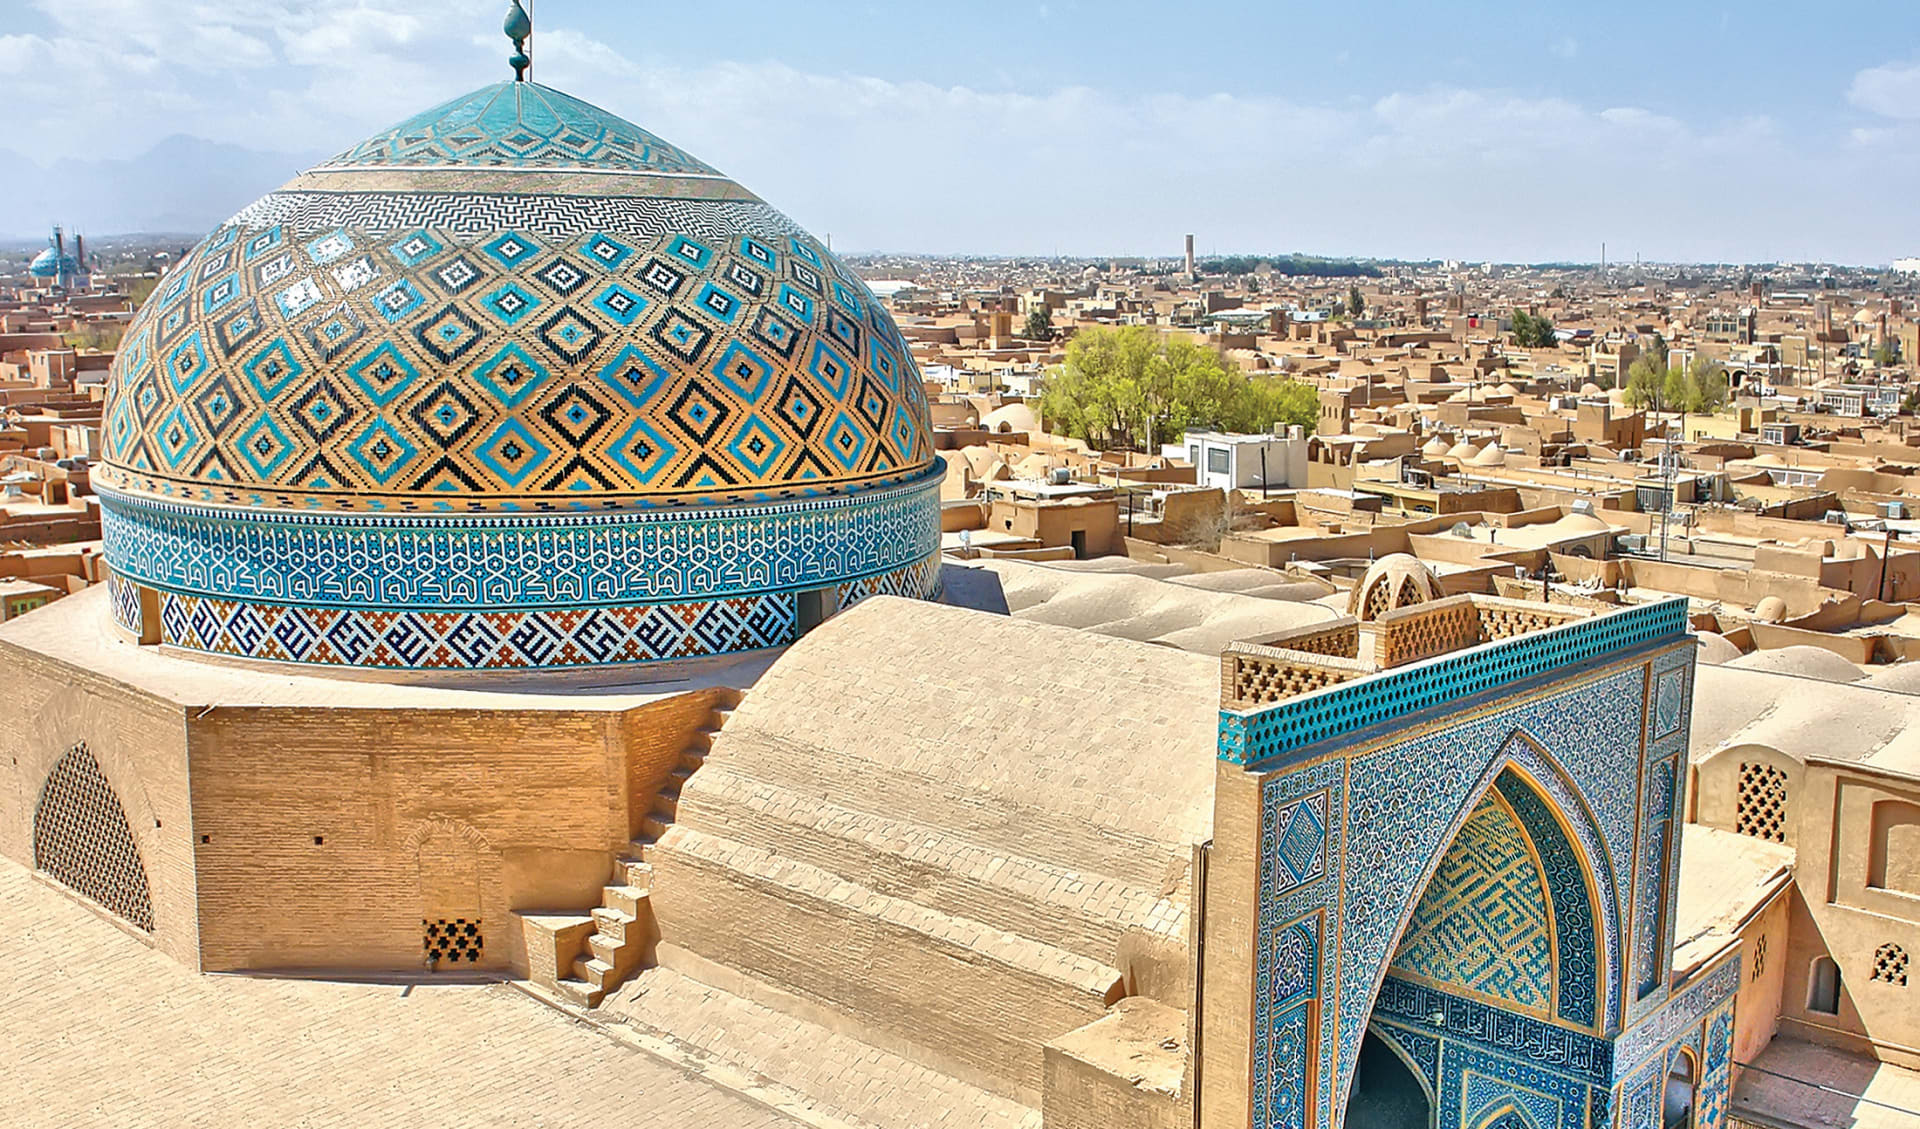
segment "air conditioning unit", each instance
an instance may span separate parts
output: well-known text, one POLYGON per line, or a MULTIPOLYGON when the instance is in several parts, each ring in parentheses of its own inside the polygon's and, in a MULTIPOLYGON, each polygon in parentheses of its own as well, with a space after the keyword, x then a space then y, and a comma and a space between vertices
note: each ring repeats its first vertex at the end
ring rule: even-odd
POLYGON ((1583 498, 1574 501, 1570 509, 1573 514, 1592 517, 1597 515, 1592 500, 1583 498))
POLYGON ((1904 520, 1906 516, 1906 507, 1902 501, 1886 501, 1878 504, 1879 517, 1890 520, 1904 520))
POLYGON ((1827 510, 1821 520, 1827 523, 1845 526, 1848 522, 1848 517, 1845 510, 1827 510))
POLYGON ((1631 553, 1643 552, 1646 547, 1647 539, 1646 535, 1638 534, 1626 534, 1619 539, 1622 550, 1631 553))

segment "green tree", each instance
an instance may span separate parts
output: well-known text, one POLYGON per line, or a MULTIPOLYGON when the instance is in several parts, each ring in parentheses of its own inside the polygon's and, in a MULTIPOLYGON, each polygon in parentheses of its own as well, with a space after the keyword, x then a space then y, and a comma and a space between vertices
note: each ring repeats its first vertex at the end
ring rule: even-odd
POLYGON ((1350 285, 1347 301, 1347 310, 1356 321, 1363 316, 1366 306, 1364 298, 1357 285, 1350 285))
POLYGON ((1638 408, 1651 408, 1656 411, 1661 410, 1665 400, 1667 371, 1666 358, 1649 352, 1640 354, 1630 365, 1624 391, 1629 404, 1638 408))
POLYGON ((1050 308, 1044 305, 1035 305, 1028 313, 1020 336, 1033 340, 1051 340, 1054 335, 1050 308))
POLYGON ((1681 435, 1685 436, 1685 417, 1689 414, 1712 414, 1725 405, 1730 397, 1730 385, 1726 371, 1720 363, 1704 356, 1696 356, 1687 366, 1669 365, 1649 351, 1636 358, 1629 369, 1625 392, 1628 402, 1635 407, 1650 408, 1656 412, 1673 411, 1681 415, 1681 435))
POLYGON ((1890 342, 1883 342, 1873 351, 1872 358, 1876 366, 1885 367, 1893 365, 1896 359, 1894 350, 1890 342))
POLYGON ((124 336, 126 324, 119 322, 91 322, 82 324, 64 335, 65 344, 78 351, 112 352, 117 350, 124 336))
POLYGON ((1168 338, 1146 326, 1082 330, 1068 344, 1065 363, 1049 374, 1042 391, 1041 414, 1050 429, 1080 438, 1098 447, 1129 446, 1150 450, 1192 428, 1253 432, 1269 430, 1277 421, 1311 427, 1319 411, 1315 390, 1286 379, 1248 377, 1215 351, 1185 338, 1168 338))
POLYGON ((1706 357, 1696 356, 1687 367, 1684 384, 1684 391, 1679 406, 1683 413, 1711 414, 1727 404, 1730 397, 1730 382, 1726 370, 1719 362, 1706 357))
POLYGON ((1524 348, 1548 348, 1558 344, 1552 322, 1543 316, 1536 316, 1516 308, 1512 314, 1512 331, 1516 344, 1524 348))

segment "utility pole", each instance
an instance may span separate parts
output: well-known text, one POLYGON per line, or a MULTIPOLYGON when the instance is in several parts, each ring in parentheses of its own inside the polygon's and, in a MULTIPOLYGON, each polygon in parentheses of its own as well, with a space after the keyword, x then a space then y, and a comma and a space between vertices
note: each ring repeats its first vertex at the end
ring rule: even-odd
POLYGON ((1881 602, 1885 602, 1885 591, 1888 565, 1894 532, 1893 528, 1889 525, 1886 530, 1885 542, 1883 548, 1882 565, 1876 597, 1881 602))
POLYGON ((1664 564, 1668 558, 1668 546, 1669 528, 1674 496, 1674 476, 1678 453, 1673 450, 1673 441, 1669 438, 1663 446, 1661 458, 1662 462, 1662 497, 1660 559, 1664 564))

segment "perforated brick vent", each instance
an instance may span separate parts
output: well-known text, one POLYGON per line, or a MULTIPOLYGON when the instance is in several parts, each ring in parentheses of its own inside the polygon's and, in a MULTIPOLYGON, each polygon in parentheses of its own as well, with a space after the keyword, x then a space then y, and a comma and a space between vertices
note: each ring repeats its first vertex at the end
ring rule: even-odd
POLYGON ((1738 783, 1735 830, 1746 835, 1784 843, 1788 796, 1787 777, 1783 771, 1774 767, 1750 762, 1741 764, 1738 783))
POLYGON ((54 767, 41 791, 34 814, 35 867, 146 932, 154 931, 150 891, 140 854, 122 807, 112 787, 84 743, 75 745, 54 767))
POLYGON ((431 920, 423 919, 423 947, 428 961, 455 964, 461 961, 477 963, 483 951, 483 936, 480 917, 470 919, 463 918, 431 920))
POLYGON ((1901 986, 1907 986, 1909 957, 1905 950, 1898 944, 1888 943, 1880 946, 1875 952, 1873 970, 1870 980, 1901 986))
POLYGON ((1376 620, 1392 608, 1392 594, 1387 583, 1377 583, 1367 595, 1363 619, 1376 620))
POLYGON ((1753 946, 1751 965, 1751 980, 1756 981, 1763 975, 1766 967, 1767 945, 1767 939, 1764 934, 1756 937, 1753 946))

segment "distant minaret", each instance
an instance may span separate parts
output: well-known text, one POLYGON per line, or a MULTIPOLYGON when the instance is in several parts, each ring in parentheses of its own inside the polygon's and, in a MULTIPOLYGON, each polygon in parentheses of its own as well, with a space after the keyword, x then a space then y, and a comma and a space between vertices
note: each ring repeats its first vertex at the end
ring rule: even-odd
POLYGON ((1192 279, 1196 274, 1195 249, 1195 237, 1192 233, 1185 236, 1185 271, 1188 277, 1192 279))

